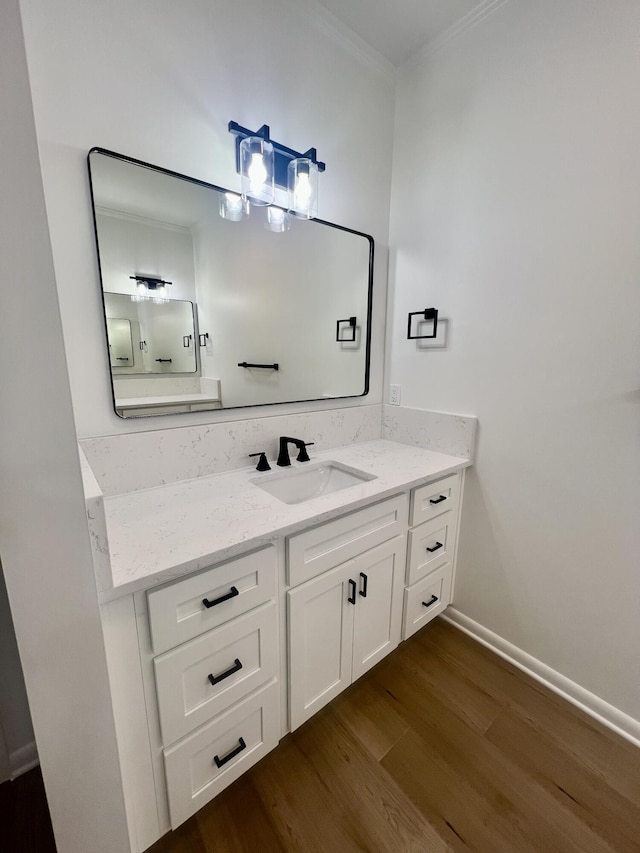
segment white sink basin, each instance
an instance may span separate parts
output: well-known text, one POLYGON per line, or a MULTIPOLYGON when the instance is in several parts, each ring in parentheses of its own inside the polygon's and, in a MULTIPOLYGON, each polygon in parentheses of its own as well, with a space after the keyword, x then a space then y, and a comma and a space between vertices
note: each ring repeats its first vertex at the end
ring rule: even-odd
POLYGON ((252 479, 252 483, 287 504, 294 504, 303 502, 376 479, 375 475, 366 473, 334 461, 329 461, 293 468, 286 471, 267 474, 260 478, 252 479))

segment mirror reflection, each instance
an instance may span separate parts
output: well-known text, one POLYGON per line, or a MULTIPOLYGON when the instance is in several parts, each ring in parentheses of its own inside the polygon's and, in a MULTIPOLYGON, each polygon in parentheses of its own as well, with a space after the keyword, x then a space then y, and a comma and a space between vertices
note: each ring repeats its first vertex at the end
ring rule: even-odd
POLYGON ((252 208, 238 212, 237 197, 221 189, 95 148, 88 155, 115 409, 123 417, 366 395, 368 382, 373 241, 367 235, 317 220, 286 219, 279 208, 252 208))

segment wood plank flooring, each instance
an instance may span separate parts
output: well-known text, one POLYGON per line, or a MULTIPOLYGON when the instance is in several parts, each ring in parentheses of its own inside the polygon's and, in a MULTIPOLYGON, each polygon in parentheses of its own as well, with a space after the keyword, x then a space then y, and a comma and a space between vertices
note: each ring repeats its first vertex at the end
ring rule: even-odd
POLYGON ((470 853, 640 853, 640 750, 610 732, 442 620, 435 620, 284 741, 281 745, 188 822, 156 843, 148 853, 349 853, 470 853))
MULTIPOLYGON (((640 751, 578 711, 442 620, 435 620, 324 709, 189 821, 157 842, 147 853, 471 853, 640 853, 640 751)), ((0 850, 10 853, 52 853, 55 849, 37 770, 16 781, 0 786, 0 850)))
POLYGON ((56 853, 56 848, 40 769, 36 768, 18 777, 15 781, 0 783, 0 852, 5 853, 56 853))

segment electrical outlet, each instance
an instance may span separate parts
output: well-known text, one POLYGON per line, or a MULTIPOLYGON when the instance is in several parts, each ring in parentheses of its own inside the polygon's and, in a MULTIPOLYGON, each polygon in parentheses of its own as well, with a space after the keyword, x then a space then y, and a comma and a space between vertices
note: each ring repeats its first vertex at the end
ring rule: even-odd
POLYGON ((390 387, 390 405, 400 406, 401 394, 401 386, 393 383, 390 387))

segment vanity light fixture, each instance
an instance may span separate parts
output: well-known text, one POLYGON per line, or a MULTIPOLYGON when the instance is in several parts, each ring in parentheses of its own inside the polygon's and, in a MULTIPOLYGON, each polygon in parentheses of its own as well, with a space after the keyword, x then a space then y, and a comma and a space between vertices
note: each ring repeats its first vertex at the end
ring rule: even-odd
POLYGON ((167 294, 167 286, 172 285, 172 282, 149 276, 139 274, 128 277, 136 282, 136 294, 131 296, 132 301, 138 302, 151 299, 156 303, 161 303, 168 302, 169 298, 167 294))
POLYGON ((275 206, 269 206, 267 209, 267 220, 264 227, 273 232, 280 233, 289 230, 291 226, 289 213, 283 209, 275 206))
POLYGON ((242 187, 242 196, 254 204, 271 204, 274 199, 274 186, 287 191, 289 195, 289 211, 296 216, 309 219, 317 216, 318 172, 325 172, 325 163, 318 161, 316 148, 311 148, 303 154, 270 139, 269 125, 264 125, 254 132, 231 120, 228 130, 236 136, 236 170, 241 175, 242 187), (270 200, 265 189, 272 175, 270 200))

